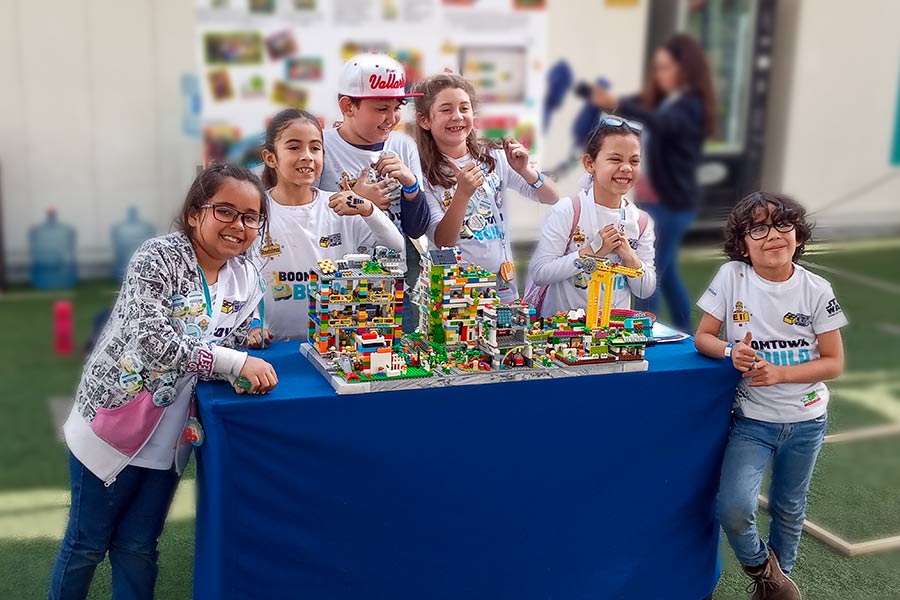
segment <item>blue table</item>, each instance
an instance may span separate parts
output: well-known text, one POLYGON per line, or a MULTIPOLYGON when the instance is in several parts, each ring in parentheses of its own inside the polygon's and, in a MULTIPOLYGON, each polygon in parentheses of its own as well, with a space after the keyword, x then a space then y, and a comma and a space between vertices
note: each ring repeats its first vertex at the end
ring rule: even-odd
POLYGON ((208 438, 198 453, 198 498, 194 598, 413 599, 636 599, 699 600, 713 591, 717 578, 718 526, 713 515, 713 504, 737 372, 726 362, 699 357, 690 341, 648 349, 649 372, 371 394, 339 396, 297 351, 297 343, 276 344, 257 354, 274 364, 281 382, 268 396, 238 396, 225 383, 203 384, 198 388, 199 411, 208 438))

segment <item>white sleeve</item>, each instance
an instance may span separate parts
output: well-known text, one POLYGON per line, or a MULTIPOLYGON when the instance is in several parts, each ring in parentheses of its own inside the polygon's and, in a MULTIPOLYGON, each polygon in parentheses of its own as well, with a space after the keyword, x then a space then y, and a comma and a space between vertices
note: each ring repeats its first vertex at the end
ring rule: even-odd
POLYGON ((566 253, 572 229, 572 223, 574 216, 574 209, 571 198, 564 198, 551 207, 541 232, 541 236, 530 264, 530 272, 533 282, 537 285, 547 285, 563 281, 576 275, 580 269, 573 264, 578 255, 578 250, 566 253))
POLYGON ((648 216, 648 221, 643 234, 639 235, 636 253, 642 264, 643 274, 640 278, 627 277, 628 284, 634 296, 641 298, 649 298, 657 288, 657 277, 655 269, 655 229, 653 220, 648 216))
POLYGON ((389 218, 384 211, 373 205, 372 214, 367 217, 360 217, 365 226, 360 228, 360 238, 355 245, 357 246, 370 246, 372 241, 402 253, 405 247, 405 242, 403 236, 389 218))
POLYGON ((425 197, 429 215, 429 224, 426 232, 429 240, 435 247, 434 237, 436 229, 446 214, 441 203, 441 190, 444 188, 438 188, 427 183, 423 183, 422 189, 425 197))
POLYGON ((722 322, 725 322, 727 315, 727 308, 726 304, 730 285, 729 280, 730 263, 722 265, 710 284, 697 302, 697 306, 710 315, 722 322))
POLYGON ((523 177, 516 172, 509 164, 504 151, 501 149, 494 152, 494 156, 497 161, 497 167, 501 175, 506 183, 507 187, 514 190, 523 196, 533 201, 538 202, 537 191, 528 184, 523 177))
POLYGON ((817 335, 835 330, 845 326, 848 324, 846 317, 841 308, 830 285, 821 291, 814 310, 813 321, 813 330, 817 335))

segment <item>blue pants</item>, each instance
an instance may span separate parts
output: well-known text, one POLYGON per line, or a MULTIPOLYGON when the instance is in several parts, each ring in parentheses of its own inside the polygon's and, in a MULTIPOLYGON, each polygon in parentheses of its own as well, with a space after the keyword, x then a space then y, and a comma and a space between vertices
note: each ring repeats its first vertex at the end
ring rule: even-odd
POLYGON ((96 567, 108 552, 112 569, 112 591, 114 599, 152 599, 157 575, 157 545, 179 478, 174 468, 166 471, 127 466, 109 488, 70 453, 71 503, 68 525, 51 576, 49 599, 83 599, 87 596, 96 567))
POLYGON ((635 301, 636 309, 652 312, 658 315, 660 303, 660 293, 664 296, 670 312, 671 323, 676 329, 688 333, 693 331, 691 320, 691 299, 684 284, 679 275, 677 261, 679 249, 684 235, 693 220, 695 215, 693 211, 674 211, 659 203, 645 203, 640 206, 653 218, 656 238, 655 255, 655 266, 657 274, 657 289, 649 298, 635 301))
POLYGON ((772 423, 750 419, 735 415, 729 435, 722 468, 717 504, 718 517, 740 564, 746 567, 757 567, 768 559, 768 547, 760 538, 756 524, 758 499, 764 472, 771 461, 772 474, 769 504, 771 523, 768 545, 774 550, 783 571, 789 574, 795 564, 802 527, 806 512, 806 502, 814 466, 823 441, 826 429, 826 415, 817 419, 795 423, 772 423))

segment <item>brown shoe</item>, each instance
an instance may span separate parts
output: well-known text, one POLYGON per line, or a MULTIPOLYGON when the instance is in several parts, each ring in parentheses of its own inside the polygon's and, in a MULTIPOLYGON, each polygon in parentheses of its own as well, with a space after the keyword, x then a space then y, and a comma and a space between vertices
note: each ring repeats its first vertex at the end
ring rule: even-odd
POLYGON ((779 563, 775 554, 770 547, 768 561, 756 569, 743 568, 753 580, 746 590, 751 593, 751 600, 801 600, 802 598, 799 588, 793 580, 781 570, 779 563))

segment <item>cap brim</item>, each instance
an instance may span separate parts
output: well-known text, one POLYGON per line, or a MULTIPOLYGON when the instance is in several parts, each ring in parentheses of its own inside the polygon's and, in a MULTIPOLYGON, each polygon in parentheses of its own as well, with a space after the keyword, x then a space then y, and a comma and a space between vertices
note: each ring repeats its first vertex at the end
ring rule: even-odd
POLYGON ((388 96, 382 95, 356 95, 342 94, 353 98, 360 99, 379 99, 386 100, 395 99, 399 100, 414 97, 420 97, 424 95, 424 93, 408 93, 408 94, 388 96))

